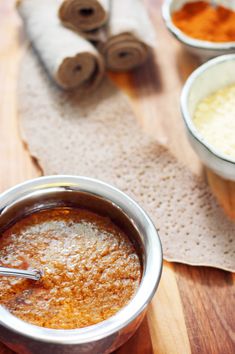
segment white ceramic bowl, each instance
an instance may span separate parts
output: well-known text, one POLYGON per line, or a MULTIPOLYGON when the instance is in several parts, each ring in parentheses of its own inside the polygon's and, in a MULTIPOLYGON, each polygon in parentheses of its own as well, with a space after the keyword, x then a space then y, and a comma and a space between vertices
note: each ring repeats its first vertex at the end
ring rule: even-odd
MULTIPOLYGON (((167 27, 171 34, 172 34, 183 44, 185 48, 193 54, 197 55, 201 60, 201 61, 205 61, 213 57, 219 56, 224 54, 235 53, 235 42, 214 42, 206 41, 195 39, 187 35, 174 25, 172 18, 172 13, 178 10, 186 3, 190 2, 194 2, 196 0, 165 0, 162 7, 162 12, 163 18, 167 27)), ((235 0, 216 0, 217 3, 231 9, 235 11, 235 0)), ((203 0, 209 2, 212 0, 203 0)))
MULTIPOLYGON (((189 140, 192 146, 204 164, 207 166, 217 174, 226 179, 235 181, 235 158, 233 159, 225 155, 209 144, 202 136, 193 123, 193 117, 196 106, 202 99, 219 89, 228 85, 235 83, 235 53, 214 58, 201 66, 193 72, 186 82, 183 89, 181 97, 181 109, 189 140)), ((234 140, 235 138, 235 131, 234 133, 234 140)))

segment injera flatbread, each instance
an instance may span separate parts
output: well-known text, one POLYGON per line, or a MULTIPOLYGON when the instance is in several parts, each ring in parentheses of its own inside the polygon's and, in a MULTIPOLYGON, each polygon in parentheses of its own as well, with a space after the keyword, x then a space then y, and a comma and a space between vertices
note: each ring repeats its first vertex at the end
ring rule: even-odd
POLYGON ((103 59, 94 46, 80 35, 64 27, 61 23, 57 14, 59 6, 58 0, 42 0, 38 1, 32 0, 21 0, 18 4, 18 11, 23 21, 24 27, 29 38, 51 77, 52 77, 59 86, 65 89, 71 89, 80 87, 83 90, 89 91, 94 90, 98 86, 104 75, 104 64, 103 59))
POLYGON ((58 14, 61 20, 66 26, 70 27, 75 30, 80 31, 84 31, 84 32, 97 29, 106 23, 109 15, 109 0, 60 0, 57 2, 61 3, 58 14))
POLYGON ((111 1, 110 6, 110 15, 107 27, 107 41, 104 43, 100 43, 99 47, 105 59, 107 68, 113 71, 128 71, 143 64, 151 53, 151 48, 155 47, 156 40, 155 35, 155 31, 151 22, 146 8, 142 0, 119 0, 117 1, 111 1))
POLYGON ((88 176, 100 179, 116 186, 135 199, 149 214, 157 227, 162 241, 165 259, 195 265, 206 265, 233 271, 235 270, 235 224, 229 221, 211 193, 206 184, 191 173, 183 166, 163 147, 142 132, 132 111, 127 97, 110 82, 106 80, 99 90, 91 95, 83 97, 74 92, 66 93, 54 86, 33 54, 28 52, 22 63, 19 88, 20 123, 23 138, 28 144, 31 154, 36 157, 45 174, 71 174, 88 176))

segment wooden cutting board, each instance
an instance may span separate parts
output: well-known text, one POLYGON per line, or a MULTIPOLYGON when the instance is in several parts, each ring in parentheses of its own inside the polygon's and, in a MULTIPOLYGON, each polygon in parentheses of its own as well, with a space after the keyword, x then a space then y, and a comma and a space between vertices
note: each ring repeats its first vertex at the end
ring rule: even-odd
MULTIPOLYGON (((115 353, 118 354, 235 354, 235 317, 234 313, 235 303, 234 295, 235 291, 234 283, 235 277, 230 273, 210 268, 193 267, 165 262, 160 286, 149 308, 148 315, 136 334, 129 342, 115 353)), ((179 110, 179 96, 183 83, 192 70, 199 65, 199 61, 183 51, 178 42, 169 35, 161 18, 161 0, 146 0, 157 34, 156 62, 151 61, 143 68, 130 75, 112 75, 116 82, 131 95, 134 108, 145 130, 152 134, 170 148, 172 152, 194 172, 207 175, 210 186, 229 216, 235 218, 235 184, 221 179, 209 171, 205 171, 187 142, 179 110)), ((0 137, 0 164, 1 168, 0 183, 1 192, 17 183, 41 174, 40 170, 30 157, 26 147, 22 143, 18 130, 17 99, 16 89, 20 58, 22 54, 24 45, 24 38, 19 20, 14 10, 14 0, 0 0, 0 137)), ((14 353, 0 344, 0 354, 14 353)))

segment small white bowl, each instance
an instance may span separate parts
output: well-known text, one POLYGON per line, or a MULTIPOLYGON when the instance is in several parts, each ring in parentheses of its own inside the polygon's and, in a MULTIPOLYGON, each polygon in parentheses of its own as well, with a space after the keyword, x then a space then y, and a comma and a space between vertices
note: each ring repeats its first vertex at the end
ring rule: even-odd
MULTIPOLYGON (((178 28, 174 24, 172 20, 172 13, 180 9, 185 3, 194 2, 189 0, 165 0, 162 7, 162 15, 166 25, 169 31, 183 44, 185 48, 193 54, 197 55, 201 60, 201 61, 205 61, 213 57, 219 56, 224 54, 235 53, 235 42, 214 42, 195 39, 187 35, 178 28)), ((225 6, 225 7, 235 11, 235 0, 219 0, 219 4, 225 6)), ((203 0, 207 2, 211 2, 211 0, 203 0)))
MULTIPOLYGON (((200 101, 215 91, 221 88, 235 83, 235 54, 230 54, 215 58, 202 65, 191 74, 184 86, 181 97, 181 109, 189 140, 193 148, 200 158, 202 162, 217 174, 226 179, 235 181, 235 158, 229 157, 220 152, 206 141, 194 125, 193 118, 195 109, 200 101)), ((235 131, 234 133, 234 140, 235 138, 235 131)))

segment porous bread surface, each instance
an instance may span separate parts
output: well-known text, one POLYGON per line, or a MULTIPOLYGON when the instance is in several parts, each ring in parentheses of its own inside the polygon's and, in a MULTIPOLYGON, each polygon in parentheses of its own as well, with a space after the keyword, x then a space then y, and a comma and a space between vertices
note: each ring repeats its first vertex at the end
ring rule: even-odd
POLYGON ((204 182, 194 175, 183 166, 164 148, 142 131, 134 115, 127 97, 110 82, 106 80, 98 91, 91 95, 82 97, 75 92, 71 93, 65 93, 58 89, 48 78, 36 57, 29 50, 22 63, 19 88, 20 121, 22 136, 28 145, 31 153, 37 159, 45 174, 69 174, 82 175, 100 179, 116 186, 135 199, 150 215, 158 230, 162 242, 165 259, 195 265, 204 265, 216 267, 231 271, 235 271, 235 224, 229 221, 204 182))

